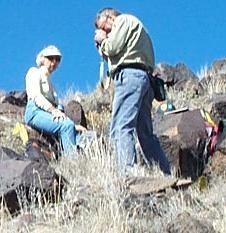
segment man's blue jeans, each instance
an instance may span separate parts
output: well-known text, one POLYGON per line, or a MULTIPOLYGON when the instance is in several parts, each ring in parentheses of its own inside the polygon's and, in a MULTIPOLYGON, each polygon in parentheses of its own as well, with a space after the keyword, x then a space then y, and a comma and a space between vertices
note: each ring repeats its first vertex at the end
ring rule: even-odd
POLYGON ((54 121, 53 117, 50 113, 43 110, 36 106, 36 104, 32 101, 28 101, 26 108, 24 117, 25 123, 34 128, 47 134, 52 135, 59 136, 60 139, 64 150, 65 154, 68 154, 72 152, 74 144, 75 146, 76 144, 76 132, 74 122, 68 118, 62 121, 58 122, 54 121))
POLYGON ((159 164, 161 170, 166 174, 170 174, 170 165, 160 145, 158 138, 153 134, 153 130, 151 114, 152 103, 154 96, 153 90, 150 84, 149 78, 146 72, 142 70, 129 68, 124 68, 114 78, 115 90, 112 113, 111 132, 111 137, 116 147, 117 157, 117 161, 121 175, 125 174, 126 168, 134 165, 136 156, 134 134, 136 132, 144 156, 145 162, 152 164, 153 161, 159 164))

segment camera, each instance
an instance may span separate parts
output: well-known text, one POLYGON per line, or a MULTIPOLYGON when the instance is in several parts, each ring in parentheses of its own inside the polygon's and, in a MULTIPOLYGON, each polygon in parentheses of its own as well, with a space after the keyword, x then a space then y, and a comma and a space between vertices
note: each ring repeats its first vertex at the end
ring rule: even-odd
POLYGON ((101 45, 99 42, 95 41, 95 45, 98 50, 101 45))

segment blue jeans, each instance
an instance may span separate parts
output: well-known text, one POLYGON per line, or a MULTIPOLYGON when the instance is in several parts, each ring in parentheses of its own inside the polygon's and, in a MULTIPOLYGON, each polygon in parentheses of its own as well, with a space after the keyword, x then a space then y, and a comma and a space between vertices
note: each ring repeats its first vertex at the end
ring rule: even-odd
POLYGON ((77 131, 76 133, 74 122, 68 118, 67 117, 64 121, 57 122, 53 120, 53 116, 48 112, 41 109, 32 101, 28 101, 25 111, 24 119, 26 124, 32 127, 33 128, 43 132, 50 135, 59 136, 60 139, 64 150, 65 154, 68 154, 72 152, 74 144, 75 146, 76 144, 76 139, 77 131))
POLYGON ((153 90, 150 84, 149 78, 146 72, 138 69, 127 68, 121 70, 114 78, 115 91, 112 109, 111 137, 116 147, 117 157, 117 161, 119 168, 119 170, 122 175, 126 173, 126 168, 134 165, 136 156, 134 134, 136 132, 143 153, 144 159, 148 164, 156 161, 160 168, 165 174, 170 174, 170 166, 165 154, 160 145, 158 138, 153 134, 153 130, 151 114, 152 103, 154 96, 153 90))

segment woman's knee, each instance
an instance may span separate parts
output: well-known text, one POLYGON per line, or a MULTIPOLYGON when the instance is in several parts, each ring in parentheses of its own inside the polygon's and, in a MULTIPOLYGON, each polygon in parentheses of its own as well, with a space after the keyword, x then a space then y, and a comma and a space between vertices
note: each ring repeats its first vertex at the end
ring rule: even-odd
POLYGON ((64 130, 68 130, 72 129, 75 130, 75 126, 73 121, 69 119, 64 119, 66 120, 62 121, 61 125, 62 123, 62 127, 60 127, 64 130))

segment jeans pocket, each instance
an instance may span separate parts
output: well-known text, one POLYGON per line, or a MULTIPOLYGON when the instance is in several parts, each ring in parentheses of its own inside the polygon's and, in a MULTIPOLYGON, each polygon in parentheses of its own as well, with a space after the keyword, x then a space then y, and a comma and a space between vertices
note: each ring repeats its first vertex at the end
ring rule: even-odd
POLYGON ((115 87, 121 86, 122 82, 122 74, 121 76, 122 71, 118 73, 114 79, 114 83, 115 87))

